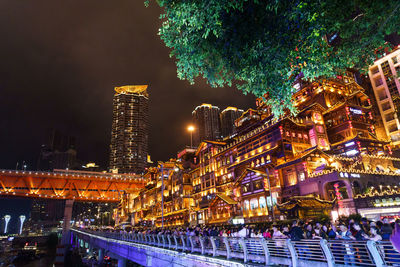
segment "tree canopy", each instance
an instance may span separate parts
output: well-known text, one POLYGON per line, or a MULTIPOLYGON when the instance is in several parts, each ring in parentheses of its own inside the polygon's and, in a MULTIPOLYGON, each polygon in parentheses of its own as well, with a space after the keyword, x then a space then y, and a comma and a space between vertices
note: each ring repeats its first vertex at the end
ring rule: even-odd
POLYGON ((258 97, 265 97, 275 114, 281 114, 286 109, 294 111, 290 99, 295 90, 293 84, 300 73, 306 80, 317 80, 343 73, 348 67, 366 71, 375 58, 377 49, 386 47, 385 36, 400 33, 400 1, 396 0, 373 1, 363 0, 284 0, 207 0, 157 0, 158 4, 163 7, 164 13, 160 16, 163 21, 159 33, 166 46, 172 49, 170 56, 175 57, 178 77, 194 83, 195 78, 202 76, 214 87, 235 85, 245 93, 251 93, 258 97))

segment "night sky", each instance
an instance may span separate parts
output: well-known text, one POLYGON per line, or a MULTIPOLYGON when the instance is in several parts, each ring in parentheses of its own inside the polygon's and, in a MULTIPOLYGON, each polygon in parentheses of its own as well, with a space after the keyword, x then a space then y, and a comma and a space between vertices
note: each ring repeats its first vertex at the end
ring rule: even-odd
POLYGON ((94 161, 105 167, 107 166, 112 118, 112 99, 114 86, 133 84, 149 84, 150 102, 150 123, 149 152, 153 160, 165 160, 176 156, 176 152, 186 144, 190 144, 190 137, 185 127, 191 122, 191 113, 195 106, 205 102, 224 108, 231 105, 244 109, 254 106, 254 97, 242 95, 236 88, 212 88, 201 79, 193 86, 186 81, 180 81, 176 76, 176 67, 173 59, 169 57, 169 49, 165 47, 157 34, 160 24, 159 15, 161 11, 154 1, 147 9, 141 0, 73 0, 65 1, 43 0, 30 1, 24 0, 0 0, 0 115, 0 139, 1 145, 0 168, 15 168, 17 162, 28 161, 28 169, 35 169, 41 146, 45 138, 46 129, 55 128, 78 138, 78 157, 84 161, 94 161))

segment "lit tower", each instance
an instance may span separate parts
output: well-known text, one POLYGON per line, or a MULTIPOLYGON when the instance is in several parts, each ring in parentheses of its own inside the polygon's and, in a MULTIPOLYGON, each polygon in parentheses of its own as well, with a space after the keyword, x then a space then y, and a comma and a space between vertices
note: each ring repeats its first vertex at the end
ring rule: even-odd
POLYGON ((213 106, 210 104, 203 104, 196 107, 192 114, 192 120, 195 125, 196 131, 194 136, 195 138, 194 142, 196 146, 201 142, 205 140, 216 140, 221 138, 220 121, 220 110, 217 106, 213 106))
POLYGON ((399 78, 400 66, 400 47, 398 47, 389 54, 375 61, 373 65, 369 67, 369 76, 377 102, 378 107, 382 117, 387 136, 390 137, 394 145, 400 145, 400 82, 399 78))
POLYGON ((24 221, 25 221, 26 217, 25 215, 21 215, 19 216, 20 222, 20 227, 19 234, 21 235, 22 233, 24 221))
POLYGON ((113 118, 110 151, 110 161, 109 166, 111 171, 122 173, 142 173, 147 166, 148 144, 148 133, 149 123, 148 116, 149 96, 147 90, 148 85, 138 85, 134 86, 127 86, 115 87, 115 94, 113 100, 113 118))
POLYGON ((220 115, 221 126, 221 130, 222 136, 226 137, 233 134, 235 131, 235 120, 237 120, 242 115, 244 111, 235 107, 228 107, 222 111, 220 115))
POLYGON ((6 215, 4 216, 5 224, 4 232, 6 235, 7 232, 8 224, 11 218, 11 216, 10 215, 6 215))

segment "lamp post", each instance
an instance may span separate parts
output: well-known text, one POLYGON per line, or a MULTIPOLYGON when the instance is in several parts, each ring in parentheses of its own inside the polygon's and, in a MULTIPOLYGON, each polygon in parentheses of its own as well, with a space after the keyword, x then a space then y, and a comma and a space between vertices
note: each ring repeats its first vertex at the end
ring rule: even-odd
POLYGON ((192 136, 195 129, 196 128, 192 125, 189 125, 187 129, 190 133, 191 140, 190 147, 191 149, 193 146, 193 141, 192 136))
POLYGON ((7 232, 8 224, 11 218, 11 216, 10 215, 6 215, 4 216, 5 224, 4 232, 6 235, 7 232))
POLYGON ((161 213, 162 217, 161 215, 162 221, 162 230, 164 226, 164 206, 163 208, 164 200, 164 182, 163 165, 165 164, 161 163, 160 162, 161 168, 161 209, 162 215, 161 213))
POLYGON ((26 217, 25 215, 21 215, 20 217, 19 215, 20 223, 20 228, 19 233, 21 236, 22 233, 24 221, 25 221, 26 217))

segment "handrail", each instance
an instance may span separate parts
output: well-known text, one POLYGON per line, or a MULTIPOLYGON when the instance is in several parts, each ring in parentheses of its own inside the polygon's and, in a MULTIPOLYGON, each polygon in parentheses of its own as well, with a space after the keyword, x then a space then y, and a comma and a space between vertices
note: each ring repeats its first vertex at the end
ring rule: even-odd
POLYGON ((400 265, 400 254, 394 248, 390 242, 386 241, 379 242, 369 241, 339 240, 310 240, 306 239, 297 241, 292 241, 288 239, 274 239, 234 237, 219 237, 221 236, 203 237, 199 236, 148 234, 116 233, 100 232, 73 228, 72 231, 77 231, 79 235, 87 233, 95 236, 104 237, 109 239, 120 240, 130 243, 137 243, 172 250, 178 250, 205 255, 212 257, 224 257, 227 259, 241 259, 245 263, 257 262, 267 265, 277 263, 284 263, 293 266, 302 266, 307 263, 326 264, 328 267, 346 265, 369 266, 376 266, 383 267, 400 265))

